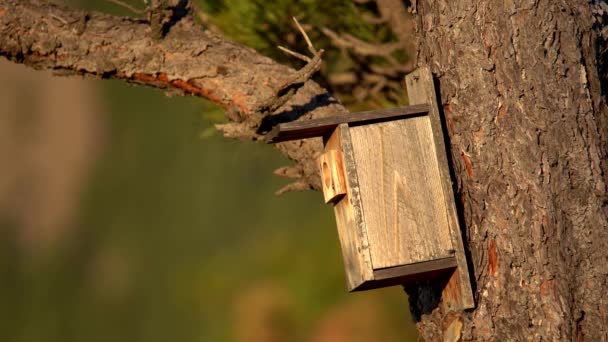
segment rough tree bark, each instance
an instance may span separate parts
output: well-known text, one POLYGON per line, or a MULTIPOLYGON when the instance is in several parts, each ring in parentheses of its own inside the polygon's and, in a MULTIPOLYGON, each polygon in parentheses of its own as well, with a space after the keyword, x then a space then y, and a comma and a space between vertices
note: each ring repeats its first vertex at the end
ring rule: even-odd
MULTIPOLYGON (((412 1, 418 39, 418 65, 430 65, 438 79, 449 138, 457 194, 478 308, 468 312, 442 312, 433 285, 421 284, 406 287, 421 336, 427 340, 578 340, 599 341, 608 339, 608 301, 604 296, 608 282, 608 221, 607 171, 608 113, 602 91, 606 76, 599 74, 605 48, 592 27, 592 15, 587 1, 422 1, 412 1)), ((187 16, 175 22, 163 39, 154 38, 146 22, 97 14, 87 14, 50 5, 40 0, 0 0, 0 56, 40 69, 49 68, 63 73, 110 77, 208 98, 227 108, 236 108, 247 117, 259 101, 273 94, 280 82, 294 71, 194 25, 187 16)), ((278 120, 303 119, 345 113, 346 109, 312 81, 308 81, 282 109, 278 120)), ((313 160, 320 149, 318 140, 284 143, 278 148, 297 162, 297 166, 280 172, 298 178, 293 188, 320 188, 313 160)), ((252 128, 239 122, 224 128, 234 136, 255 138, 252 128)))
MULTIPOLYGON (((464 340, 574 340, 605 341, 608 336, 608 301, 605 296, 608 284, 608 223, 607 170, 608 115, 600 77, 598 71, 598 58, 604 48, 592 28, 592 15, 587 1, 423 1, 418 3, 416 20, 420 41, 418 63, 430 65, 439 81, 458 187, 457 192, 463 214, 476 287, 477 310, 453 316, 464 340)), ((433 340, 450 324, 443 313, 437 310, 423 317, 418 325, 423 335, 433 340)), ((410 291, 413 306, 426 313, 424 294, 430 290, 419 287, 410 291)))

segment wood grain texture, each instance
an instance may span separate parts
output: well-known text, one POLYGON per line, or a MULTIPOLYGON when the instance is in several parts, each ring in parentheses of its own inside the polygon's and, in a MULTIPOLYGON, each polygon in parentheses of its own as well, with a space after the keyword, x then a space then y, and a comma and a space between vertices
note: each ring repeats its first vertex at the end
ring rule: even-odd
POLYGON ((351 135, 361 194, 361 202, 365 211, 366 227, 371 248, 372 263, 375 269, 398 266, 449 257, 452 248, 441 184, 430 123, 428 116, 355 127, 351 128, 351 135))
POLYGON ((427 66, 416 70, 406 77, 406 83, 410 104, 428 103, 430 107, 428 119, 432 130, 432 137, 434 141, 434 151, 438 165, 439 177, 441 181, 442 198, 448 223, 449 232, 454 250, 458 267, 450 279, 443 293, 443 304, 446 310, 458 310, 474 308, 475 304, 471 288, 466 258, 456 208, 454 202, 454 197, 444 141, 443 132, 432 75, 427 66), (455 292, 454 289, 461 289, 455 292))
POLYGON ((340 150, 336 150, 330 149, 320 156, 318 160, 322 181, 322 185, 325 203, 337 203, 347 192, 346 181, 344 175, 344 165, 343 156, 340 150))
POLYGON ((394 120, 409 117, 413 117, 427 114, 430 107, 426 104, 415 105, 397 108, 391 108, 340 115, 329 117, 310 120, 304 120, 278 124, 265 137, 265 142, 272 143, 329 135, 340 124, 345 123, 349 123, 351 127, 357 125, 368 124, 390 120, 394 120))
POLYGON ((349 292, 355 290, 361 285, 373 279, 373 273, 368 239, 364 224, 364 215, 360 201, 359 186, 356 172, 348 124, 340 124, 325 142, 325 151, 338 150, 342 152, 345 167, 344 172, 347 185, 347 193, 334 207, 338 232, 340 240, 349 292))

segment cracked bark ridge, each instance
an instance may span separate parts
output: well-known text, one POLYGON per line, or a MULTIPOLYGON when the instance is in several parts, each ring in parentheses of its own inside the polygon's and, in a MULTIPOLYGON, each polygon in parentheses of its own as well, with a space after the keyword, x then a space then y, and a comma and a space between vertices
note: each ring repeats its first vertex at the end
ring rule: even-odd
MULTIPOLYGON (((521 2, 420 0, 416 9, 419 14, 416 23, 420 36, 419 63, 431 66, 441 86, 441 96, 458 186, 457 195, 463 213, 466 241, 471 252, 478 307, 472 312, 460 313, 458 319, 464 323, 458 337, 464 340, 531 341, 604 341, 608 335, 608 301, 605 294, 608 281, 608 226, 606 210, 608 120, 608 111, 601 95, 603 76, 598 73, 596 57, 602 54, 587 1, 537 1, 521 2)), ((418 327, 423 338, 434 341, 453 333, 445 327, 448 315, 439 308, 425 306, 432 298, 432 289, 411 286, 408 290, 415 310, 421 311, 418 327)))
MULTIPOLYGON (((156 87, 170 94, 187 94, 203 97, 225 108, 237 107, 244 116, 251 115, 260 101, 271 96, 275 90, 297 71, 279 64, 247 47, 228 41, 198 25, 188 15, 173 23, 162 39, 154 39, 149 23, 141 20, 117 17, 99 13, 89 13, 56 5, 40 0, 0 0, 0 55, 18 63, 22 63, 36 69, 52 69, 58 74, 122 79, 128 82, 156 87)), ((321 117, 346 113, 346 109, 324 89, 312 81, 307 81, 286 104, 279 109, 279 118, 286 120, 321 117)), ((276 145, 284 154, 302 166, 302 177, 298 182, 300 188, 321 188, 314 158, 322 148, 320 141, 316 139, 306 141, 285 143, 276 145)), ((248 126, 232 126, 232 134, 236 137, 251 137, 256 134, 248 126)))

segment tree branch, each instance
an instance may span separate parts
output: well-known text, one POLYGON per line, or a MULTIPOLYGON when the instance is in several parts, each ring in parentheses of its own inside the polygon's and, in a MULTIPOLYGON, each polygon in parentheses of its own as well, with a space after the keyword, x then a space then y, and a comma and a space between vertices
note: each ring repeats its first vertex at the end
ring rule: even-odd
MULTIPOLYGON (((228 41, 196 24, 190 17, 185 17, 173 25, 163 39, 153 39, 149 24, 144 21, 70 9, 39 0, 0 0, 0 55, 18 63, 22 63, 36 69, 51 69, 62 74, 84 75, 102 78, 114 78, 133 83, 156 87, 170 93, 203 97, 225 108, 237 107, 244 117, 255 113, 256 105, 262 100, 268 98, 296 72, 292 69, 279 64, 247 47, 228 41)), ((348 112, 343 106, 315 82, 308 80, 288 102, 282 106, 281 120, 286 121, 311 117, 321 117, 348 112)), ((320 188, 316 165, 313 156, 322 149, 318 140, 279 144, 278 148, 289 157, 302 165, 302 181, 311 188, 320 188)))

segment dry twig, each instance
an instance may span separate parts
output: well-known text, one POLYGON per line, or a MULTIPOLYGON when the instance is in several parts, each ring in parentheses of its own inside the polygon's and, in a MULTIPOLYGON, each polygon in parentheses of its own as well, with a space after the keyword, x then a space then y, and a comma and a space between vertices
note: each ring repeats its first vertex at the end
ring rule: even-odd
POLYGON ((347 33, 338 33, 326 27, 321 29, 322 33, 329 38, 333 46, 338 47, 342 53, 358 65, 334 77, 330 76, 329 81, 332 86, 341 87, 352 95, 357 102, 369 101, 374 98, 383 98, 398 102, 402 100, 402 89, 395 91, 395 85, 399 86, 399 80, 407 73, 412 71, 415 64, 413 60, 403 61, 397 57, 399 52, 410 54, 415 53, 415 41, 412 36, 413 24, 411 20, 402 20, 409 17, 402 0, 353 0, 352 6, 355 13, 361 20, 371 24, 387 26, 392 32, 396 40, 386 42, 381 38, 368 41, 359 38, 347 33), (375 3, 378 13, 373 15, 360 10, 358 5, 375 3), (381 62, 377 62, 377 57, 381 58, 381 62))
POLYGON ((142 14, 146 13, 146 10, 142 9, 139 9, 131 5, 120 0, 106 0, 104 1, 109 2, 115 4, 124 8, 136 14, 142 14))
POLYGON ((227 124, 216 125, 216 128, 223 132, 225 136, 247 139, 255 139, 259 137, 255 134, 261 134, 265 133, 265 128, 262 128, 262 122, 264 118, 274 113, 282 106, 290 100, 295 94, 312 76, 316 72, 320 69, 324 50, 316 50, 306 32, 299 23, 296 18, 292 18, 306 42, 309 50, 312 54, 312 57, 307 56, 293 51, 284 47, 278 46, 280 50, 294 57, 306 62, 307 64, 296 72, 285 82, 274 91, 273 94, 256 104, 249 113, 244 113, 240 108, 236 107, 231 108, 227 111, 227 115, 232 122, 227 124))
POLYGON ((322 61, 322 57, 324 50, 316 50, 307 34, 294 16, 293 20, 300 31, 306 42, 309 50, 313 56, 309 57, 280 46, 279 47, 280 50, 290 55, 307 62, 307 64, 299 70, 282 85, 277 90, 274 94, 262 101, 257 105, 253 116, 256 116, 253 121, 258 125, 262 118, 273 113, 288 101, 304 83, 308 80, 320 69, 322 61))

